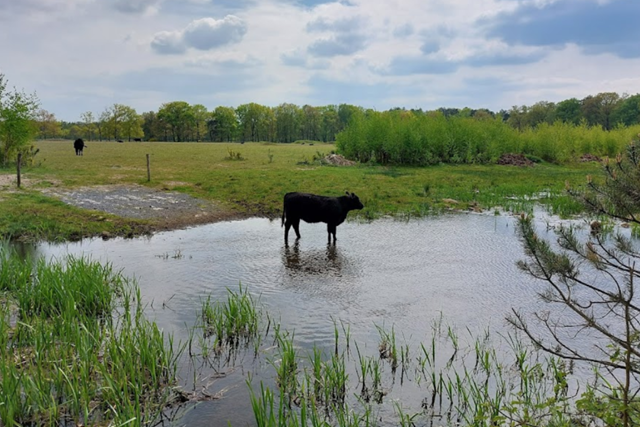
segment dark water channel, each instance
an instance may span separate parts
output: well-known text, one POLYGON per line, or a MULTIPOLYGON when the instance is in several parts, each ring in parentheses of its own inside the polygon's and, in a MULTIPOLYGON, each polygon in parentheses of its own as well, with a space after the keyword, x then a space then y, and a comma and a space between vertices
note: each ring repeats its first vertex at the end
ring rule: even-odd
MULTIPOLYGON (((41 245, 33 249, 40 255, 62 259, 68 253, 110 263, 129 277, 135 277, 147 308, 147 316, 178 340, 186 340, 188 327, 194 324, 202 302, 209 294, 214 298, 226 298, 226 288, 237 290, 240 283, 253 295, 258 296, 271 317, 280 320, 281 328, 295 333, 295 344, 304 352, 315 345, 329 351, 334 347, 334 322, 349 326, 352 342, 357 342, 361 352, 376 354, 380 337, 377 326, 395 330, 399 344, 428 342, 433 321, 440 318, 457 327, 461 335, 479 334, 487 328, 498 332, 508 330, 504 318, 512 307, 530 311, 540 307, 536 293, 543 285, 520 272, 515 263, 525 256, 517 235, 515 218, 507 215, 449 214, 411 221, 379 220, 369 223, 345 223, 339 227, 337 245, 327 245, 325 226, 302 223, 302 239, 296 244, 284 245, 280 222, 258 219, 219 223, 129 240, 116 239, 105 241, 99 239, 61 245, 41 245)), ((205 387, 208 395, 224 391, 221 399, 191 405, 177 424, 193 426, 255 425, 245 379, 250 373, 255 379, 269 381, 273 374, 268 361, 268 348, 265 357, 254 359, 251 349, 232 365, 196 371, 198 387, 205 387)), ((392 401, 400 401, 417 412, 424 393, 412 379, 413 373, 401 388, 397 383, 388 393, 378 415, 386 423, 394 424, 392 401)), ((193 383, 193 367, 184 366, 180 372, 186 389, 193 383)), ((357 375, 351 371, 350 378, 357 383, 357 375)), ((542 236, 546 233, 541 221, 542 236)))

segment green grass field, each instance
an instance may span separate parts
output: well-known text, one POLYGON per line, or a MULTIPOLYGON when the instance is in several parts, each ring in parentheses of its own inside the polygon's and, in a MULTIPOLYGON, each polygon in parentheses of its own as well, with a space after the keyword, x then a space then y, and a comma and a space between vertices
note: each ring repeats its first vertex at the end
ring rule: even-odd
MULTIPOLYGON (((530 198, 545 193, 541 202, 547 204, 552 212, 566 215, 579 212, 581 208, 563 194, 566 182, 574 186, 582 185, 587 174, 599 174, 600 165, 593 163, 562 165, 541 163, 533 167, 489 165, 440 165, 428 167, 388 167, 376 165, 336 166, 322 164, 317 160, 336 150, 333 144, 209 143, 122 143, 88 141, 83 157, 75 156, 71 141, 39 141, 35 144, 40 150, 32 167, 23 168, 23 174, 29 184, 17 192, 14 184, 0 189, 0 234, 6 238, 29 240, 64 240, 96 235, 104 231, 117 235, 133 235, 154 229, 154 223, 116 218, 74 208, 42 195, 38 190, 48 186, 68 188, 97 185, 138 184, 157 189, 180 191, 199 198, 216 201, 229 210, 237 213, 273 217, 280 216, 283 195, 290 190, 337 196, 347 191, 355 192, 361 199, 366 208, 349 216, 372 219, 382 216, 422 216, 445 208, 464 209, 494 209, 498 207, 513 211, 531 209, 530 198), (147 182, 146 154, 150 155, 151 181, 147 182)), ((14 169, 3 170, 6 175, 15 174, 14 169)))

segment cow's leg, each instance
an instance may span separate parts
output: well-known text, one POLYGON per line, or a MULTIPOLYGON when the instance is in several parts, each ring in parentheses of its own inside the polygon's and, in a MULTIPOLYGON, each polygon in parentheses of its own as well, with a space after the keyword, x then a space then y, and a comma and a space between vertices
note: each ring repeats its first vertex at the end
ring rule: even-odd
POLYGON ((291 226, 291 223, 288 219, 285 223, 285 236, 284 234, 285 243, 289 242, 288 241, 288 238, 289 230, 291 226))
POLYGON ((331 242, 331 237, 333 234, 333 240, 335 244, 336 238, 336 232, 337 226, 334 224, 328 224, 327 226, 328 236, 328 240, 330 244, 331 242))
POLYGON ((292 224, 298 240, 301 236, 299 231, 299 227, 300 219, 297 219, 293 221, 292 224))

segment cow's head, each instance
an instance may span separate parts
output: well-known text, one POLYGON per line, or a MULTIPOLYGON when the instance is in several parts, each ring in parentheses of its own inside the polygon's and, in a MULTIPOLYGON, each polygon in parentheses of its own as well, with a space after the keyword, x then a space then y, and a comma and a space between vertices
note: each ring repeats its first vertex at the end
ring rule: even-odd
POLYGON ((355 193, 351 193, 347 191, 346 194, 347 194, 348 206, 349 210, 361 209, 365 208, 364 207, 357 195, 355 193))

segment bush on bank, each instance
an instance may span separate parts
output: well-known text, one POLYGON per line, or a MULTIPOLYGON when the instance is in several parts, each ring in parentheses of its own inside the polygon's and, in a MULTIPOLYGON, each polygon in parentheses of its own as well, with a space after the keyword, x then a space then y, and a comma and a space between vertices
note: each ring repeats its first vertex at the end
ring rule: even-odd
POLYGON ((336 136, 336 144, 339 151, 347 157, 363 162, 418 166, 444 163, 463 164, 493 163, 504 153, 515 153, 534 156, 553 163, 566 163, 578 159, 586 153, 600 157, 613 156, 622 151, 632 138, 640 132, 640 125, 617 128, 607 132, 600 127, 591 127, 584 124, 576 125, 558 122, 551 125, 545 124, 519 131, 497 118, 486 117, 482 118, 456 116, 446 117, 442 113, 416 114, 409 111, 365 112, 354 117, 348 127, 336 136))

